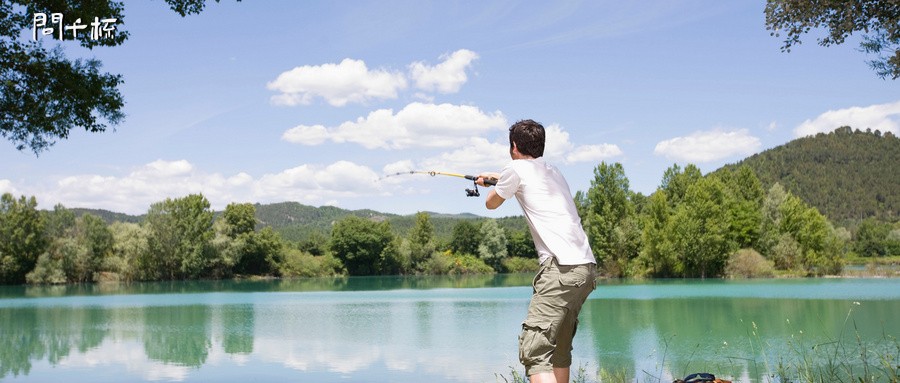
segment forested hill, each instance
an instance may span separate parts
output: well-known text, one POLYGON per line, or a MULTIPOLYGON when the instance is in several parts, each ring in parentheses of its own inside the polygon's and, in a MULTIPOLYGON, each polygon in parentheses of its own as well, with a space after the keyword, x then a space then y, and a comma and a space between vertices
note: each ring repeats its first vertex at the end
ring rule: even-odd
MULTIPOLYGON (((403 236, 414 226, 416 220, 415 215, 400 215, 385 213, 367 209, 359 210, 348 210, 330 206, 315 207, 301 204, 296 202, 283 202, 263 205, 256 204, 256 215, 259 225, 271 227, 281 234, 283 238, 292 241, 297 241, 306 239, 313 235, 320 235, 327 236, 330 232, 333 223, 345 217, 352 215, 379 221, 388 221, 396 234, 403 236)), ((453 228, 459 220, 468 219, 485 219, 471 213, 455 214, 446 214, 427 212, 434 229, 434 235, 439 240, 449 240, 453 228)), ((523 217, 508 217, 497 219, 500 226, 511 230, 526 231, 527 227, 523 217)))
POLYGON ((282 234, 285 239, 293 240, 304 239, 315 233, 326 235, 330 232, 331 225, 342 218, 352 215, 375 220, 382 221, 398 217, 392 214, 382 213, 371 210, 357 210, 353 211, 331 206, 314 207, 294 202, 283 202, 270 204, 255 204, 257 222, 261 226, 271 227, 282 234))
MULTIPOLYGON (((316 207, 293 202, 282 202, 269 204, 255 204, 256 217, 259 227, 271 227, 289 241, 302 241, 314 236, 328 236, 334 223, 348 216, 358 216, 378 222, 388 221, 396 234, 403 236, 414 226, 416 219, 415 215, 400 215, 380 212, 368 209, 356 210, 349 210, 331 206, 316 207)), ((455 214, 445 214, 428 212, 436 239, 446 241, 451 237, 453 228, 459 221, 464 219, 481 220, 486 218, 471 213, 455 214)), ((136 216, 96 209, 73 208, 72 211, 78 216, 89 213, 98 216, 108 223, 117 221, 124 222, 141 223, 146 215, 136 216)), ((500 226, 509 230, 526 231, 527 227, 522 216, 498 218, 500 226)), ((217 210, 216 215, 222 213, 217 210)))
POLYGON ((720 171, 745 164, 755 171, 766 190, 777 182, 809 204, 816 207, 833 222, 839 226, 872 217, 885 221, 897 221, 900 216, 900 145, 900 138, 890 133, 852 131, 851 127, 842 127, 830 133, 801 138, 754 155, 735 164, 724 166, 720 171))
POLYGON ((108 223, 117 222, 139 223, 144 219, 145 215, 140 215, 138 216, 114 212, 108 210, 100 209, 78 208, 72 208, 71 210, 77 217, 86 214, 91 214, 99 217, 108 223))

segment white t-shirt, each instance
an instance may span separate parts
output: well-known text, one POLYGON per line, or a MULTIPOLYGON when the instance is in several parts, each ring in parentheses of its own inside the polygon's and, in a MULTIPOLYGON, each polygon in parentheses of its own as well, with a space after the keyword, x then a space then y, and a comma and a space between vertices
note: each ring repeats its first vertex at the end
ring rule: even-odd
POLYGON ((596 263, 576 209, 568 184, 557 168, 544 162, 543 158, 513 160, 503 168, 495 190, 498 195, 505 200, 515 196, 523 210, 530 229, 541 265, 554 255, 560 265, 577 265, 591 263, 596 263))

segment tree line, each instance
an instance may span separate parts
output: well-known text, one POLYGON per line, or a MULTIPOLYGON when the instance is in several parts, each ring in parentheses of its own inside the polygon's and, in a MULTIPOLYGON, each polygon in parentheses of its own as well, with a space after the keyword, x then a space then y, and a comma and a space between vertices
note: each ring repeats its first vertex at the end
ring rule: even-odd
POLYGON ((661 277, 771 276, 778 270, 796 275, 813 276, 840 273, 849 250, 850 234, 846 229, 836 228, 817 210, 776 183, 766 192, 752 170, 744 165, 734 170, 703 176, 696 166, 688 165, 683 168, 676 164, 666 170, 659 188, 648 197, 631 191, 622 165, 601 163, 594 171, 594 178, 587 193, 576 192, 576 203, 596 257, 607 274, 620 277, 661 277))
MULTIPOLYGON (((201 193, 154 203, 140 223, 118 221, 109 224, 94 214, 77 215, 60 204, 50 211, 38 211, 36 198, 4 194, 0 200, 0 284, 215 279, 248 276, 282 277, 344 275, 451 274, 533 271, 537 266, 534 245, 528 231, 511 229, 496 219, 460 219, 454 224, 450 240, 437 239, 430 214, 420 211, 407 235, 396 234, 388 220, 349 215, 336 221, 327 235, 314 234, 301 241, 288 241, 270 227, 259 224, 255 205, 231 203, 218 216, 201 193)), ((665 278, 678 277, 769 276, 778 273, 805 276, 839 274, 849 257, 881 257, 900 254, 900 224, 866 219, 854 231, 834 226, 825 216, 777 183, 766 191, 752 169, 744 165, 704 176, 695 165, 674 165, 665 171, 659 188, 648 196, 631 191, 621 163, 597 165, 589 190, 577 192, 574 199, 600 268, 607 276, 665 278)))
POLYGON ((497 220, 461 220, 453 227, 453 239, 438 242, 428 213, 417 213, 415 223, 406 238, 395 234, 388 221, 378 222, 358 216, 347 216, 336 222, 328 236, 313 235, 302 241, 286 241, 269 226, 259 227, 254 204, 229 204, 218 217, 211 209, 209 201, 200 193, 154 203, 140 223, 118 221, 108 224, 95 214, 78 215, 61 205, 56 205, 52 211, 38 211, 35 197, 15 197, 6 192, 0 199, 0 284, 52 284, 109 281, 146 281, 232 278, 238 276, 303 277, 339 275, 434 274, 452 274, 514 272, 536 269, 533 244, 528 233, 502 228, 497 220))

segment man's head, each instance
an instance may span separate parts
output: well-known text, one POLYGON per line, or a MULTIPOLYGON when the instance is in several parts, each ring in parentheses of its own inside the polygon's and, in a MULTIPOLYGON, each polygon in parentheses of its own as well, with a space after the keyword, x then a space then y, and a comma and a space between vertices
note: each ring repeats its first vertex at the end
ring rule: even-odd
POLYGON ((545 144, 545 128, 539 123, 529 119, 518 121, 509 128, 510 151, 512 155, 514 147, 520 154, 534 158, 538 158, 543 156, 545 144))

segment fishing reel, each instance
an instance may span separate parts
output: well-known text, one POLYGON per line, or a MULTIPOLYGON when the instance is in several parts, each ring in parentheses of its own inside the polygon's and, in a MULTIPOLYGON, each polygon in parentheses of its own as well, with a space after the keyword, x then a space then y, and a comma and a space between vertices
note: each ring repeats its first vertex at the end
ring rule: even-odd
POLYGON ((465 188, 466 196, 469 197, 478 197, 481 195, 480 194, 477 183, 476 181, 474 184, 474 189, 465 188))
MULTIPOLYGON (((473 180, 474 187, 473 189, 465 188, 467 198, 468 197, 479 197, 480 195, 477 182, 478 176, 465 175, 464 178, 468 179, 473 180)), ((485 185, 495 186, 497 183, 497 179, 492 178, 488 178, 483 180, 485 185)))

